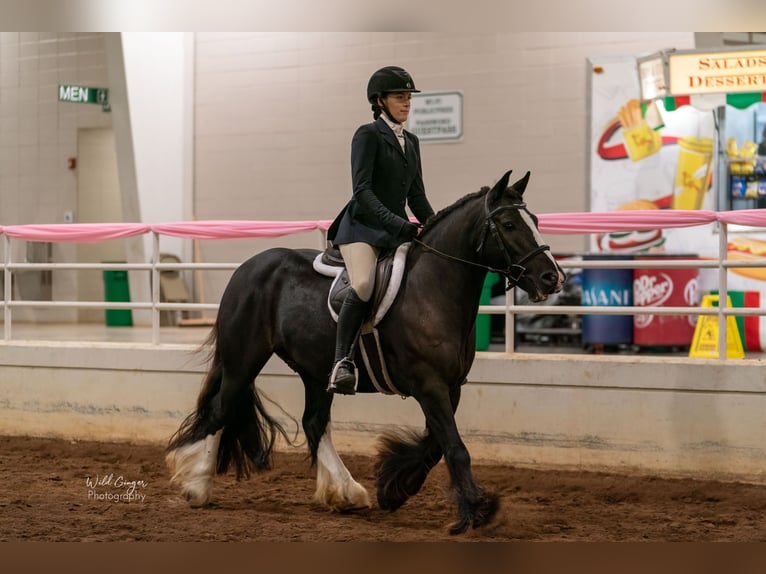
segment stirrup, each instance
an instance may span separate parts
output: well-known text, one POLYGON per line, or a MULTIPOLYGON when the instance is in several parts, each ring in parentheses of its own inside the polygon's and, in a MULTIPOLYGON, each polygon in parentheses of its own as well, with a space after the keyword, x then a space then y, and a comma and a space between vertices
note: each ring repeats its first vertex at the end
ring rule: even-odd
POLYGON ((356 372, 354 362, 347 358, 340 360, 334 365, 326 391, 329 393, 337 394, 354 395, 356 392, 356 372))

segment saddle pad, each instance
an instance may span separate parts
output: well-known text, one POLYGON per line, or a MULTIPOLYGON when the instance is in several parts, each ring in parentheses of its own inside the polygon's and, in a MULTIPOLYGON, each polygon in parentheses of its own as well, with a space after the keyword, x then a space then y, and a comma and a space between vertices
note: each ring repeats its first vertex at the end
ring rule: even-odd
MULTIPOLYGON (((373 326, 377 325, 389 310, 395 299, 402 282, 407 254, 411 244, 405 243, 397 248, 391 259, 390 273, 378 271, 376 275, 376 284, 375 291, 377 295, 373 295, 373 300, 376 304, 372 321, 373 326), (389 281, 384 282, 387 276, 389 281)), ((327 304, 331 317, 337 322, 337 312, 332 303, 331 295, 337 291, 339 281, 347 280, 344 267, 332 265, 323 262, 322 258, 323 254, 319 253, 313 262, 313 269, 324 276, 335 277, 328 294, 327 304)), ((339 286, 344 289, 347 286, 339 286)))

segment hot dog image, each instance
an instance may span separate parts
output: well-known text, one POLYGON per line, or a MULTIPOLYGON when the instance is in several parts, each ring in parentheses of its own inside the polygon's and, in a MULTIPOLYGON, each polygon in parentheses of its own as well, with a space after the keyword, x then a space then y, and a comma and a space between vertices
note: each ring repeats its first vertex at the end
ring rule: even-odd
POLYGON ((736 237, 729 240, 727 247, 727 260, 734 260, 750 261, 759 260, 763 261, 765 267, 755 267, 729 268, 730 271, 741 276, 762 281, 766 281, 766 241, 747 237, 736 237))
MULTIPOLYGON (((604 252, 621 253, 639 253, 658 250, 666 242, 661 228, 651 230, 642 230, 626 232, 614 232, 606 234, 602 234, 597 237, 597 242, 600 250, 604 252)), ((632 210, 649 210, 661 208, 655 201, 644 199, 637 199, 624 204, 617 208, 617 211, 632 210)))

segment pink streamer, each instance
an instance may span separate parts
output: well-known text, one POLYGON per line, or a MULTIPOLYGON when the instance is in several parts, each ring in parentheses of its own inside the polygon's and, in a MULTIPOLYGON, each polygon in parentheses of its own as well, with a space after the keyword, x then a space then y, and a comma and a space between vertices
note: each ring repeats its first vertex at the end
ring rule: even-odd
POLYGON ((709 211, 663 210, 637 210, 635 211, 597 212, 589 213, 565 213, 543 214, 539 216, 539 228, 542 233, 557 234, 577 234, 643 230, 657 228, 687 227, 701 225, 716 221, 717 216, 716 212, 709 211))
POLYGON ((165 235, 201 239, 220 239, 266 237, 276 237, 310 231, 317 229, 317 223, 312 221, 255 221, 233 220, 208 220, 210 221, 182 222, 156 224, 151 226, 152 231, 165 235))
MULTIPOLYGON (((0 226, 0 233, 10 237, 32 241, 70 242, 91 243, 107 240, 124 238, 151 232, 170 236, 201 239, 219 239, 276 237, 316 230, 327 231, 333 220, 298 221, 209 220, 205 221, 164 223, 151 225, 132 223, 23 225, 0 226)), ((698 226, 718 221, 746 226, 766 228, 766 208, 723 212, 696 210, 645 210, 629 211, 539 214, 540 232, 548 234, 584 234, 698 226)))
POLYGON ((2 232, 10 237, 38 242, 46 241, 57 242, 94 243, 106 240, 119 239, 144 234, 150 232, 150 226, 145 224, 129 223, 95 223, 93 224, 37 224, 6 226, 2 227, 2 232))
POLYGON ((766 209, 751 209, 747 210, 741 210, 718 213, 718 220, 730 224, 735 224, 754 227, 766 227, 766 209))

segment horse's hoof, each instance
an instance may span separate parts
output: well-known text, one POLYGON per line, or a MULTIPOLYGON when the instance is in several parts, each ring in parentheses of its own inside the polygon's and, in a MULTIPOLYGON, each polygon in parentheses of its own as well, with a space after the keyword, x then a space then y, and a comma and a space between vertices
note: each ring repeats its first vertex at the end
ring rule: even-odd
POLYGON ((182 492, 183 497, 192 508, 197 508, 205 506, 212 500, 212 480, 206 480, 195 480, 183 485, 182 492))
POLYGON ((465 533, 468 529, 470 525, 470 521, 466 516, 463 519, 452 524, 449 528, 449 535, 457 535, 465 533))
POLYGON ((171 475, 170 483, 181 485, 181 494, 191 507, 201 507, 209 503, 212 497, 212 489, 216 458, 220 440, 221 430, 214 435, 207 435, 204 440, 200 440, 174 449, 166 454, 165 461, 171 475))
POLYGON ((498 495, 491 493, 487 493, 482 498, 472 509, 472 511, 461 517, 461 519, 450 526, 449 531, 450 535, 456 535, 465 533, 470 528, 479 528, 491 522, 498 510, 500 504, 498 495))
POLYGON ((371 507, 370 505, 366 505, 362 504, 363 505, 357 505, 349 506, 337 509, 336 512, 343 514, 352 514, 364 512, 368 511, 371 507))
POLYGON ((369 509, 371 506, 369 495, 364 487, 358 483, 354 482, 346 487, 345 491, 335 490, 318 490, 314 496, 314 500, 330 508, 331 510, 342 513, 356 512, 362 510, 369 509))
POLYGON ((409 498, 407 495, 393 496, 389 494, 383 494, 379 489, 377 496, 378 506, 383 510, 393 512, 399 509, 409 498))

